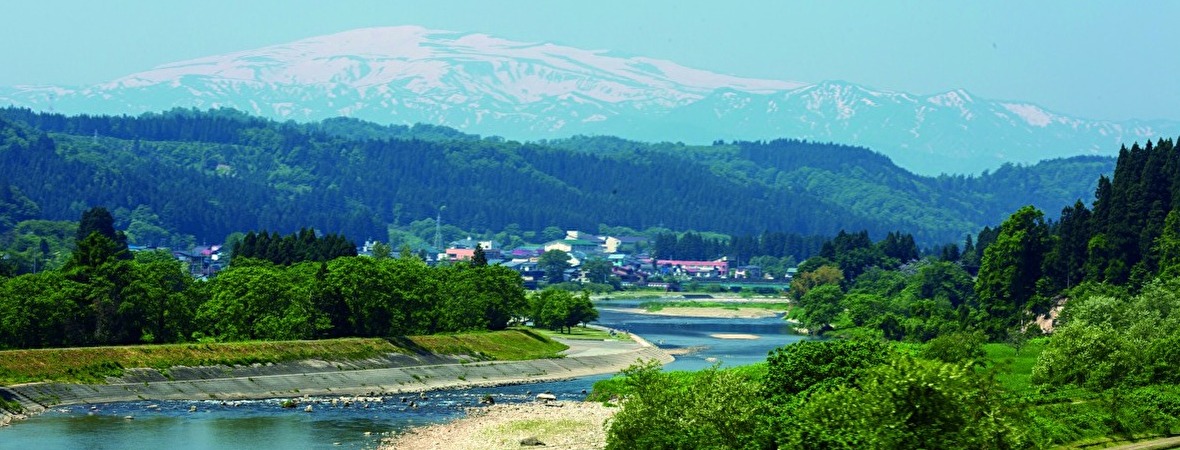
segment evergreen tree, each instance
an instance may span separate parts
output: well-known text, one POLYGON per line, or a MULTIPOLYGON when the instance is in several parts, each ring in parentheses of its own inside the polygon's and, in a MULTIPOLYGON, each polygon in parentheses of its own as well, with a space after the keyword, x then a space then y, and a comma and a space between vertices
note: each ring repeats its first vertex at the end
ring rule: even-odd
POLYGON ((474 267, 484 267, 488 265, 488 261, 485 253, 481 245, 477 244, 475 247, 471 265, 474 267))

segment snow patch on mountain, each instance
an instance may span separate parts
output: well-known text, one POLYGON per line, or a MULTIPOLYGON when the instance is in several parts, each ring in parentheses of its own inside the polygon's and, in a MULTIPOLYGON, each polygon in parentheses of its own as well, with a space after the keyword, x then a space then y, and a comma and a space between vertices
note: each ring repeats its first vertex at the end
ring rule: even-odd
POLYGON ((1038 127, 1045 127, 1052 123, 1054 119, 1053 115, 1034 105, 1009 103, 1000 103, 1003 107, 1017 116, 1024 120, 1027 124, 1038 127))

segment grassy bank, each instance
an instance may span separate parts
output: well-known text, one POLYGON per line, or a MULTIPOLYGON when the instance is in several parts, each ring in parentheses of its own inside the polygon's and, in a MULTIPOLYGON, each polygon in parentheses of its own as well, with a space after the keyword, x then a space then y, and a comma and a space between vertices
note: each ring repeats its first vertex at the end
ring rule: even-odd
POLYGON ((507 330, 507 331, 412 337, 390 341, 376 338, 353 338, 307 341, 283 341, 183 344, 20 350, 0 351, 0 385, 45 381, 80 383, 101 383, 109 376, 121 376, 124 368, 146 368, 165 369, 176 366, 240 365, 276 363, 310 359, 341 361, 364 359, 391 353, 427 352, 445 354, 475 355, 486 359, 513 360, 552 357, 567 347, 528 330, 507 330))
POLYGON ((604 331, 600 329, 585 327, 579 327, 575 326, 570 329, 568 333, 540 328, 532 330, 549 338, 557 338, 575 340, 591 340, 595 341, 610 340, 628 340, 631 338, 624 333, 618 333, 611 335, 608 331, 604 331))
POLYGON ((561 351, 566 350, 568 346, 552 340, 536 330, 520 328, 496 332, 481 332, 439 335, 416 336, 409 338, 414 344, 433 353, 457 355, 469 355, 491 360, 526 360, 558 357, 561 351))

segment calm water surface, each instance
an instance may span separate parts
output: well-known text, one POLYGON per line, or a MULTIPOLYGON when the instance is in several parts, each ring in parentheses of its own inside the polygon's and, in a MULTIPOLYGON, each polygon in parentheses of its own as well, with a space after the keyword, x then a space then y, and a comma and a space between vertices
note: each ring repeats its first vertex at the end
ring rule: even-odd
MULTIPOLYGON (((491 394, 501 403, 530 401, 536 392, 551 391, 563 400, 581 400, 594 382, 610 376, 602 375, 566 381, 484 388, 427 392, 428 399, 411 408, 401 402, 401 396, 388 397, 367 406, 333 407, 322 397, 309 414, 303 408, 283 409, 278 400, 247 401, 224 405, 218 401, 170 401, 110 403, 96 406, 80 405, 58 408, 0 431, 0 449, 241 449, 258 450, 281 449, 376 448, 384 434, 422 425, 447 421, 461 416, 465 407, 473 406, 482 395, 491 394)), ((666 370, 695 370, 718 364, 723 366, 742 365, 763 361, 770 350, 803 338, 791 334, 781 318, 751 319, 684 318, 624 313, 602 310, 598 323, 638 334, 665 349, 691 349, 690 354, 678 355, 676 361, 666 366, 666 370), (714 333, 739 333, 759 335, 758 340, 726 340, 709 337, 714 333)), ((615 301, 598 303, 600 307, 634 307, 639 301, 615 301)))

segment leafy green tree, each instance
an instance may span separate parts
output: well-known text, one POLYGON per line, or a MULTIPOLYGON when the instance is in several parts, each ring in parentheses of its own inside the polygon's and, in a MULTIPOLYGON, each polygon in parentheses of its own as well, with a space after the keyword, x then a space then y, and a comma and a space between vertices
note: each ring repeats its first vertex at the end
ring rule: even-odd
POLYGON ((134 308, 139 312, 136 316, 141 341, 149 343, 162 343, 184 341, 194 330, 192 320, 200 301, 192 287, 193 281, 180 262, 176 261, 169 252, 157 251, 137 254, 125 301, 125 308, 134 308))
POLYGON ((529 299, 529 316, 535 325, 561 331, 569 329, 576 325, 589 322, 597 319, 598 314, 588 296, 585 292, 578 294, 555 288, 547 288, 533 294, 529 299))
POLYGON ((811 334, 819 334, 843 311, 842 302, 844 294, 838 285, 832 284, 825 284, 812 289, 805 295, 797 301, 797 305, 802 309, 801 318, 802 325, 808 329, 811 334))
POLYGON ((504 330, 512 320, 525 314, 528 302, 522 280, 518 273, 511 269, 501 266, 473 267, 468 276, 475 277, 478 295, 474 296, 475 306, 480 309, 474 312, 481 320, 480 324, 482 328, 493 330, 504 330))
POLYGON ((629 395, 621 410, 610 421, 607 431, 607 449, 663 448, 668 449, 750 449, 767 448, 772 440, 762 425, 767 412, 767 405, 760 397, 759 383, 732 370, 723 370, 713 367, 680 379, 661 371, 658 363, 650 361, 622 370, 629 395))
POLYGON ((810 290, 820 286, 829 285, 837 285, 844 281, 844 274, 839 268, 833 265, 822 265, 811 271, 801 271, 792 279, 790 290, 791 297, 797 300, 802 299, 810 290))
POLYGON ((845 340, 803 341, 780 347, 770 352, 767 359, 768 370, 763 382, 763 388, 766 395, 778 405, 785 405, 789 398, 816 388, 849 384, 864 370, 884 363, 891 358, 890 348, 880 341, 861 339, 845 340))
POLYGON ((327 290, 321 293, 326 304, 331 305, 337 299, 343 299, 348 311, 346 327, 353 335, 371 337, 390 337, 396 335, 395 330, 400 331, 408 328, 405 324, 397 323, 405 317, 395 317, 398 287, 393 282, 387 260, 348 257, 335 259, 328 263, 328 270, 324 280, 327 290))
POLYGON ((922 265, 910 282, 915 297, 923 299, 945 299, 955 308, 967 304, 973 304, 975 300, 974 284, 970 275, 957 264, 940 261, 922 265))
POLYGON ((91 336, 87 335, 86 310, 73 299, 83 287, 67 278, 57 271, 46 271, 34 275, 28 274, 5 280, 0 288, 0 348, 31 348, 71 346, 90 341, 91 336))
POLYGON ((564 281, 564 271, 570 268, 570 257, 566 252, 559 250, 549 250, 542 254, 538 260, 538 266, 545 274, 546 281, 550 283, 559 283, 564 281))
POLYGON ((922 349, 920 354, 923 358, 955 364, 979 365, 986 356, 983 346, 986 342, 986 336, 978 332, 960 332, 943 335, 930 340, 922 349))
POLYGON ((198 308, 195 320, 204 335, 227 341, 259 339, 307 339, 315 334, 308 280, 293 279, 292 273, 281 267, 267 264, 233 266, 223 271, 213 282, 210 298, 198 308))
POLYGON ((780 428, 778 448, 829 448, 833 449, 874 448, 878 449, 951 448, 1000 449, 1029 448, 1036 445, 1023 425, 1025 419, 1017 411, 1005 407, 1003 392, 994 381, 975 374, 967 367, 902 357, 867 372, 855 382, 814 394, 791 414, 788 423, 780 428))
POLYGON ((608 283, 612 274, 612 266, 610 262, 602 258, 595 257, 588 259, 582 263, 581 269, 584 275, 590 282, 595 283, 604 284, 608 283))
POLYGON ((562 229, 554 226, 548 226, 543 229, 541 233, 542 239, 547 242, 557 240, 562 238, 567 234, 562 229))
POLYGON ((1027 317, 1029 303, 1036 301, 1036 283, 1041 278, 1043 258, 1049 242, 1048 229, 1043 220, 1043 213, 1031 206, 1026 206, 1015 213, 1002 224, 995 242, 987 247, 975 286, 981 307, 988 317, 983 327, 992 338, 1003 336, 1006 330, 1023 322, 1027 317))
POLYGON ((371 250, 372 257, 376 259, 389 259, 392 255, 392 250, 391 246, 383 242, 375 242, 371 250))

